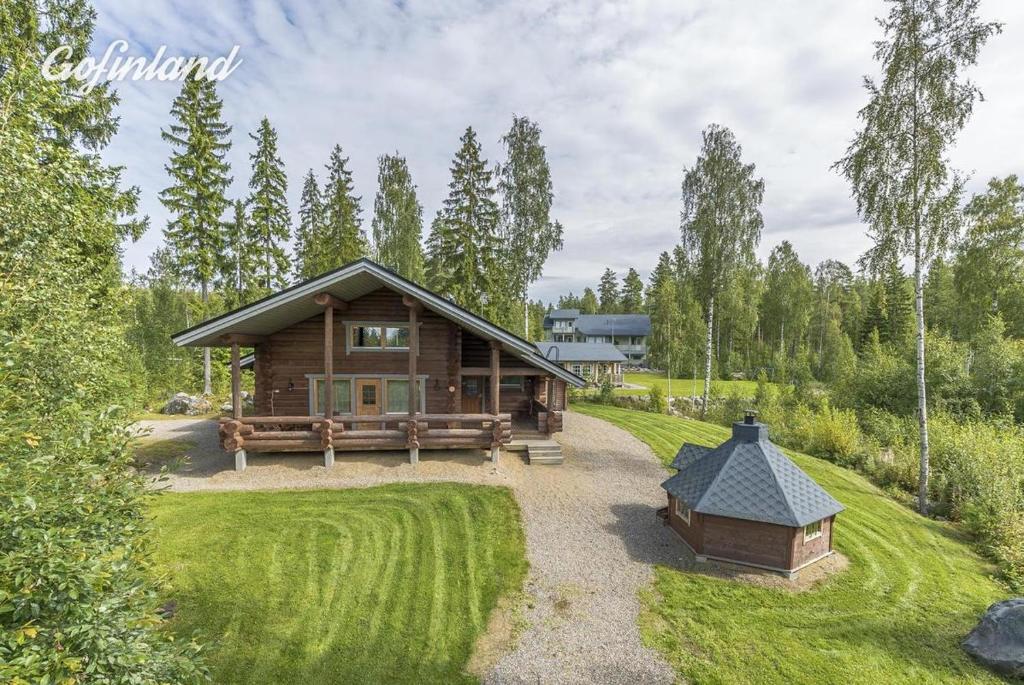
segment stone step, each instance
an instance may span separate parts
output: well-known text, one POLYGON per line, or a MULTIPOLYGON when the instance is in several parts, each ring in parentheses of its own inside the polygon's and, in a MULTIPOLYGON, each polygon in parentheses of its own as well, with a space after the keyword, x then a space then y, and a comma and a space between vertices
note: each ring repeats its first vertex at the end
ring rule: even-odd
POLYGON ((557 465, 563 463, 563 457, 560 444, 555 443, 548 444, 529 444, 527 452, 528 460, 531 465, 557 465))

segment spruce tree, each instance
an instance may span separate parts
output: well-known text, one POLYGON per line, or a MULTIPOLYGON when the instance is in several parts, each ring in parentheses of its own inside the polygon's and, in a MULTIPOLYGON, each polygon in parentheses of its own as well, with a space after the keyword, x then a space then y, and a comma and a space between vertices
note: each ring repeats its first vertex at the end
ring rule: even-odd
POLYGON ((623 282, 621 297, 621 307, 624 313, 638 313, 642 311, 644 306, 643 296, 644 288, 643 282, 639 274, 634 268, 630 267, 623 282))
POLYGON ((328 168, 328 178, 324 195, 324 211, 325 221, 321 239, 314 235, 313 240, 318 243, 314 254, 316 258, 313 264, 314 272, 318 274, 367 256, 369 247, 364 233, 361 228, 361 216, 360 197, 355 196, 351 172, 348 168, 348 158, 343 156, 341 145, 336 145, 332 151, 328 168))
POLYGON ((285 247, 290 237, 290 216, 287 204, 287 180, 282 159, 278 155, 278 134, 271 126, 268 118, 264 117, 256 134, 250 134, 250 138, 256 142, 256 151, 250 155, 252 173, 249 183, 251 194, 248 202, 250 209, 250 227, 253 232, 252 243, 255 249, 258 267, 257 272, 258 284, 263 295, 286 285, 289 262, 285 247))
POLYGON ((316 267, 323 259, 316 253, 321 247, 318 241, 322 241, 325 228, 324 205, 319 184, 313 170, 311 168, 305 176, 301 195, 299 213, 300 221, 296 233, 296 240, 293 265, 296 280, 300 281, 315 277, 319 272, 316 267))
POLYGON ((497 236, 499 210, 494 198, 491 172, 481 154, 481 147, 472 128, 468 127, 460 140, 462 144, 452 163, 448 196, 433 222, 428 243, 428 271, 433 289, 458 304, 476 313, 488 316, 497 311, 497 304, 504 295, 494 287, 497 255, 497 236))
POLYGON ((607 267, 603 274, 598 287, 599 298, 599 313, 606 314, 613 314, 618 313, 620 308, 618 279, 616 273, 607 267))
POLYGON ((260 295, 257 270, 259 262, 258 248, 251 228, 247 204, 241 200, 235 200, 233 207, 233 219, 225 224, 225 249, 221 265, 221 278, 219 286, 225 297, 225 302, 230 310, 257 299, 260 295))
POLYGON ((586 287, 580 300, 580 304, 579 308, 582 314, 597 314, 599 309, 599 304, 597 296, 591 288, 586 287))
POLYGON ((422 227, 422 207, 417 198, 416 191, 405 159, 397 154, 379 157, 378 190, 375 200, 372 227, 375 257, 378 262, 417 283, 422 282, 424 257, 421 243, 422 227))
MULTIPOLYGON (((522 305, 526 305, 528 287, 539 278, 550 252, 561 249, 563 242, 563 227, 551 218, 551 208, 554 197, 550 171, 544 146, 540 142, 541 128, 527 117, 514 116, 510 131, 500 139, 506 151, 506 161, 497 167, 497 182, 501 200, 501 240, 499 244, 502 268, 500 274, 507 283, 510 292, 521 299, 522 305)), ((524 334, 528 335, 529 324, 527 315, 524 334)))
MULTIPOLYGON (((174 148, 171 157, 165 168, 173 183, 160 194, 161 201, 172 216, 165 229, 165 239, 173 252, 176 268, 186 281, 199 287, 206 317, 211 285, 220 269, 225 239, 222 220, 229 203, 225 193, 232 180, 229 174, 230 168, 225 158, 231 144, 229 138, 232 128, 222 121, 222 102, 216 92, 215 82, 204 78, 196 79, 193 74, 185 79, 180 93, 174 100, 171 111, 174 121, 160 136, 174 148)), ((212 394, 210 348, 204 348, 203 393, 212 394)))

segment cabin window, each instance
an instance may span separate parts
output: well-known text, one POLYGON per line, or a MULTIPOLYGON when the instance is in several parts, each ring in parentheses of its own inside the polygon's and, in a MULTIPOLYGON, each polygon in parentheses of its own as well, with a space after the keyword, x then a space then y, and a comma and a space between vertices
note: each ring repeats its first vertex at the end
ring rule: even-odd
MULTIPOLYGON (((386 412, 394 414, 407 414, 409 409, 409 384, 408 380, 390 379, 386 381, 385 397, 386 407, 386 412)), ((425 389, 423 383, 417 380, 417 389, 419 396, 419 412, 425 413, 425 389)))
POLYGON ((523 376, 503 376, 500 380, 500 387, 503 389, 522 390, 524 378, 523 376))
POLYGON ((409 349, 409 327, 405 325, 377 324, 349 324, 349 350, 368 351, 403 351, 409 349))
POLYGON ((572 372, 576 375, 582 377, 582 365, 577 363, 572 364, 572 372))
POLYGON ((808 542, 821 536, 822 534, 822 521, 820 520, 813 523, 809 524, 803 528, 804 536, 804 543, 808 542))
POLYGON ((679 499, 674 499, 675 508, 675 512, 678 518, 684 521, 686 525, 690 525, 690 509, 679 499))
MULTIPOLYGON (((333 379, 334 391, 334 414, 351 414, 351 381, 347 379, 333 379)), ((325 391, 326 384, 323 378, 312 379, 314 385, 312 414, 323 415, 326 401, 325 391)))

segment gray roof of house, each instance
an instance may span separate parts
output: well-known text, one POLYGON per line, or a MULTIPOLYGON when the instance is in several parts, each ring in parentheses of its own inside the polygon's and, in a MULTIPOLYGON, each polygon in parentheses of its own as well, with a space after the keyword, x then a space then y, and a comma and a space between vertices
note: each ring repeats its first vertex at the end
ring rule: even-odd
POLYGON ((576 330, 585 335, 606 335, 645 336, 650 334, 651 326, 650 317, 645 314, 617 314, 613 315, 601 314, 581 315, 576 319, 575 326, 576 330))
POLYGON ((696 512, 794 527, 801 527, 843 511, 843 506, 831 496, 769 441, 766 427, 760 423, 748 424, 738 422, 733 425, 733 437, 715 449, 684 443, 672 465, 679 472, 662 483, 662 487, 696 512))
POLYGON ((580 309, 556 309, 546 316, 551 319, 577 319, 580 315, 580 309))
POLYGON ((560 362, 626 362, 626 357, 610 343, 575 343, 553 342, 540 342, 536 344, 542 355, 553 361, 560 362))

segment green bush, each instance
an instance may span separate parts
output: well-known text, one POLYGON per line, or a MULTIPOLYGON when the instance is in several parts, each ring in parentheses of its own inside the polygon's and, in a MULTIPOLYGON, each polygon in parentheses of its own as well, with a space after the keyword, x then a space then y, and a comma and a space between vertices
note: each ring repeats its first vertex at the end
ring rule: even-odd
POLYGON ((610 379, 606 377, 601 383, 597 397, 597 401, 603 404, 613 404, 615 397, 614 390, 614 386, 610 379))
POLYGON ((656 384, 650 388, 648 399, 648 410, 654 413, 658 413, 663 414, 667 412, 668 406, 664 392, 660 386, 656 384))

